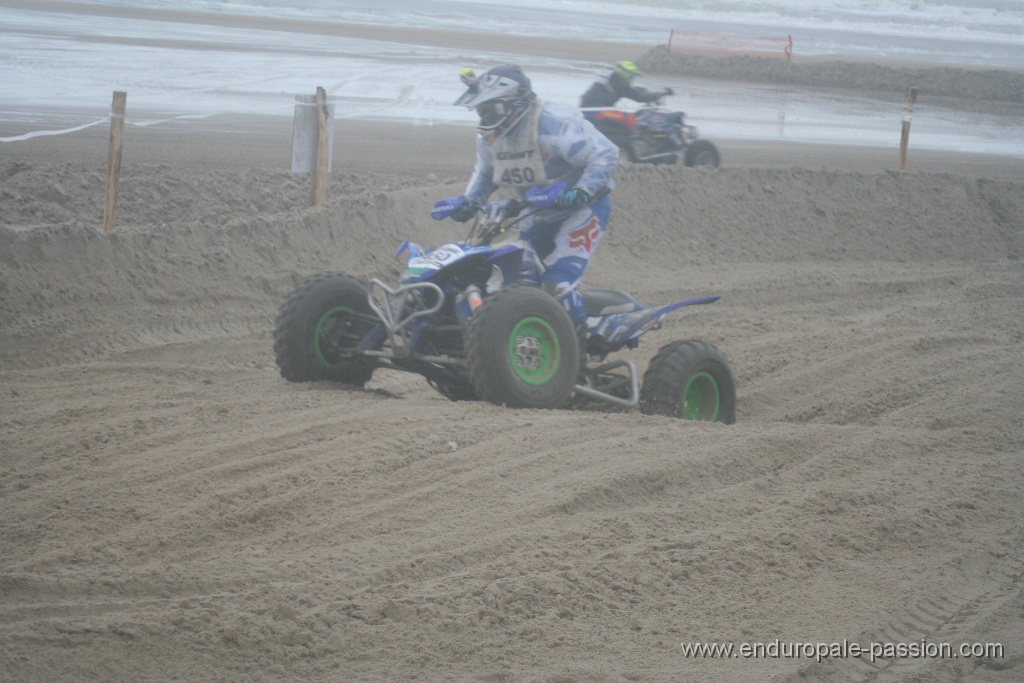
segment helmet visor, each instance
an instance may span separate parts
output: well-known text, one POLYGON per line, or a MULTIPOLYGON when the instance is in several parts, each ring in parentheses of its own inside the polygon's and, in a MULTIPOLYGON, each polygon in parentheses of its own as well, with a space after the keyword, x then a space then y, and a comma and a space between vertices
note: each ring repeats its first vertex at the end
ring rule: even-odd
POLYGON ((499 100, 493 100, 479 104, 476 108, 480 121, 480 128, 485 129, 491 129, 495 128, 499 125, 507 118, 509 111, 506 102, 499 100))

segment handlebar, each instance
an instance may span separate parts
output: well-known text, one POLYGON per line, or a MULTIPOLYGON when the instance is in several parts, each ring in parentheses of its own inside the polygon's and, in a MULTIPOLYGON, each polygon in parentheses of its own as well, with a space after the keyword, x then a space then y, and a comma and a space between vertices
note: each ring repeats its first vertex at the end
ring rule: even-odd
MULTIPOLYGON (((526 206, 539 210, 554 205, 557 195, 566 188, 566 184, 563 180, 558 182, 545 186, 535 186, 530 188, 521 201, 516 199, 491 202, 484 206, 478 207, 478 211, 484 211, 489 213, 500 208, 507 214, 516 215, 526 206), (508 211, 513 202, 516 209, 514 213, 508 211)), ((442 199, 435 203, 431 211, 431 217, 436 220, 442 220, 450 216, 465 205, 468 199, 463 195, 442 199)))

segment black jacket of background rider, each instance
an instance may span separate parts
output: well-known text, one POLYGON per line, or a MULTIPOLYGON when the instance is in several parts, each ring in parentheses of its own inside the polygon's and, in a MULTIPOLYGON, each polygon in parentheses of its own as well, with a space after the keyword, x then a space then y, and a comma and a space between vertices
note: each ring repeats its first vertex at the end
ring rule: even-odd
POLYGON ((653 92, 641 87, 632 85, 630 81, 619 73, 614 71, 606 83, 603 79, 594 82, 581 98, 580 108, 601 107, 613 107, 619 99, 626 98, 643 103, 656 101, 662 94, 658 92, 653 92))

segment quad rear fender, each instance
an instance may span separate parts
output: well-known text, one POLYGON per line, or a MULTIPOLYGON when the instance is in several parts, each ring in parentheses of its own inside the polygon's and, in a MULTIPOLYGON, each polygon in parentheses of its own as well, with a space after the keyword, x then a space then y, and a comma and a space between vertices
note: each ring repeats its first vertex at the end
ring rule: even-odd
POLYGON ((618 346, 638 338, 648 331, 654 328, 671 312, 687 306, 709 304, 719 300, 719 295, 692 299, 659 307, 603 316, 591 330, 604 339, 609 346, 618 346))

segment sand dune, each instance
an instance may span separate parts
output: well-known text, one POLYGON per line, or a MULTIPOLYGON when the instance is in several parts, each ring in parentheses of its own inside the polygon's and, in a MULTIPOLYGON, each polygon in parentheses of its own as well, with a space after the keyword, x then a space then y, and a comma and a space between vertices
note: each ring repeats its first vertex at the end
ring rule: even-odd
POLYGON ((693 336, 718 345, 735 369, 739 394, 737 423, 729 427, 623 413, 513 411, 487 404, 448 402, 415 376, 381 371, 363 390, 283 381, 274 365, 270 338, 277 307, 299 278, 322 269, 393 278, 393 248, 407 236, 438 245, 463 229, 427 217, 433 200, 460 191, 470 165, 468 128, 404 132, 401 160, 375 146, 371 123, 342 128, 327 202, 307 208, 307 178, 287 174, 288 131, 256 121, 225 134, 197 121, 172 130, 135 132, 125 147, 118 229, 101 235, 106 139, 102 131, 0 147, 0 679, 15 681, 408 681, 1018 681, 1024 675, 1022 486, 1024 353, 1024 183, 1013 167, 965 157, 941 158, 897 174, 889 161, 842 149, 733 150, 718 171, 622 165, 611 227, 588 284, 626 289, 650 304, 720 293, 720 302, 671 319, 631 356, 642 368, 662 344, 693 336), (682 643, 842 643, 1002 643, 1005 656, 905 659, 686 657, 682 643))
POLYGON ((825 56, 795 56, 791 61, 752 56, 713 57, 704 55, 684 55, 669 52, 666 46, 659 46, 646 51, 639 61, 650 72, 680 74, 712 80, 727 80, 846 91, 866 91, 878 93, 905 93, 907 88, 914 87, 930 98, 951 99, 963 106, 995 106, 999 103, 1014 105, 1017 112, 1024 101, 1024 71, 947 65, 877 63, 870 61, 855 61, 825 56))

